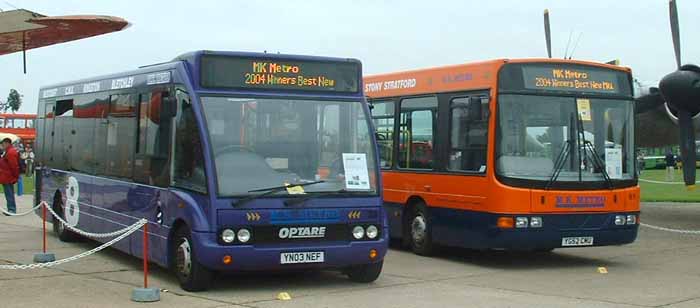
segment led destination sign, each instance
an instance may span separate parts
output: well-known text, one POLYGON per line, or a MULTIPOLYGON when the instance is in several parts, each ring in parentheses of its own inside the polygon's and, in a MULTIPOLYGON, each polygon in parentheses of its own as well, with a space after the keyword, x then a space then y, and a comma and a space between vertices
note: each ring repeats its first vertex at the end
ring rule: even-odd
POLYGON ((359 88, 360 68, 357 62, 326 62, 272 59, 214 56, 203 56, 201 60, 201 83, 203 87, 220 88, 245 88, 287 90, 344 92, 358 92, 359 88))
POLYGON ((522 68, 524 85, 526 89, 539 90, 569 91, 582 92, 610 93, 611 94, 619 93, 619 73, 614 71, 610 71, 582 68, 570 68, 558 66, 545 67, 533 66, 526 66, 522 68))

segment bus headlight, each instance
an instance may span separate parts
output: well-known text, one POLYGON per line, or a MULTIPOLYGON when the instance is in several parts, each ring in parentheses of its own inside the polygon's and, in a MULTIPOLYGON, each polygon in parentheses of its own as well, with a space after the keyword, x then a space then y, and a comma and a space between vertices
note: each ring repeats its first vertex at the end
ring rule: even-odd
POLYGON ((376 226, 372 225, 371 225, 367 227, 366 232, 366 236, 370 239, 375 239, 378 235, 378 230, 376 226))
POLYGON ((636 224, 636 215, 627 215, 626 218, 626 224, 628 225, 632 225, 636 224))
POLYGON ((222 241, 226 243, 232 243, 235 239, 235 233, 233 230, 229 229, 226 229, 222 231, 221 236, 222 241))
POLYGON ((516 228, 527 228, 528 226, 528 218, 526 217, 516 217, 516 219, 515 224, 516 228))
POLYGON ((251 237, 251 234, 249 230, 245 229, 240 229, 239 231, 238 229, 237 236, 238 240, 242 243, 245 243, 249 241, 251 237))
POLYGON ((625 225, 626 221, 626 217, 623 215, 616 215, 615 218, 615 225, 625 225))
POLYGON ((365 231, 363 227, 361 226, 355 226, 352 231, 352 234, 354 238, 358 240, 363 238, 365 233, 365 231))

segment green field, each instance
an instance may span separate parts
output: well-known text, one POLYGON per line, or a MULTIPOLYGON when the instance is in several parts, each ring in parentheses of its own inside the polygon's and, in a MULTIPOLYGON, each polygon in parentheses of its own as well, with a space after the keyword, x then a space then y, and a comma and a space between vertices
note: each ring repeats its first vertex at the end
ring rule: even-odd
MULTIPOLYGON (((651 183, 640 181, 641 193, 642 201, 663 201, 686 202, 700 202, 700 183, 695 191, 688 191, 684 184, 669 184, 651 183)), ((658 170, 644 170, 640 179, 665 182, 665 170, 658 170)), ((24 189, 24 194, 32 194, 34 190, 34 181, 33 177, 23 177, 24 189)), ((682 182, 682 174, 680 170, 676 170, 675 178, 675 182, 682 182)), ((700 179, 700 173, 697 178, 700 179)))
MULTIPOLYGON (((696 184, 698 187, 693 191, 688 191, 684 184, 670 184, 652 183, 641 181, 639 182, 641 189, 641 199, 648 202, 655 201, 691 202, 700 202, 700 185, 696 184)), ((666 180, 665 170, 644 170, 640 178, 642 180, 649 180, 665 182, 666 180)), ((682 182, 683 178, 681 170, 675 170, 675 182, 682 182)))
MULTIPOLYGON (((27 195, 32 194, 33 194, 34 190, 34 177, 27 177, 23 176, 22 178, 23 182, 23 194, 27 195)), ((15 193, 17 193, 17 185, 15 185, 15 193)), ((0 187, 0 191, 4 191, 1 185, 0 187)))

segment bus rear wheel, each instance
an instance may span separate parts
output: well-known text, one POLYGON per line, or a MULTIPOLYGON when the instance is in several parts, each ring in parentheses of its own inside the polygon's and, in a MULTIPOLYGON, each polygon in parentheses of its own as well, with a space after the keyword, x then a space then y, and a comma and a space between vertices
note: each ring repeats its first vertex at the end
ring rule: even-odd
POLYGON ((383 265, 383 261, 380 262, 362 265, 350 267, 346 272, 350 280, 356 282, 365 283, 369 283, 374 281, 380 276, 382 269, 383 265))
POLYGON ((409 229, 410 245, 413 252, 419 255, 427 256, 433 253, 432 234, 432 228, 427 208, 423 202, 414 205, 412 214, 408 223, 409 229))
POLYGON ((197 254, 195 250, 189 228, 185 227, 179 227, 175 234, 171 252, 172 267, 176 274, 178 280, 182 289, 191 292, 203 291, 209 288, 213 280, 214 272, 200 264, 197 258, 197 254))

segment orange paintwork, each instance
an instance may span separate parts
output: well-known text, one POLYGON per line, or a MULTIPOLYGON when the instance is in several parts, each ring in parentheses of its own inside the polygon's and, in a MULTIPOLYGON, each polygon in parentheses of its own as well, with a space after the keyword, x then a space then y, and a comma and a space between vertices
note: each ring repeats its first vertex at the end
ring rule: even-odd
POLYGON ((491 98, 489 124, 487 167, 485 175, 436 174, 432 173, 390 170, 383 170, 384 201, 406 205, 409 198, 418 197, 422 199, 431 207, 437 207, 508 214, 593 212, 608 211, 639 211, 639 186, 621 189, 586 191, 544 190, 510 187, 499 182, 495 175, 494 168, 497 98, 497 79, 500 68, 507 63, 549 63, 578 64, 605 68, 631 73, 630 69, 606 64, 573 60, 551 59, 501 59, 481 62, 369 76, 364 78, 365 94, 372 99, 461 91, 480 90, 489 90, 491 98), (592 197, 604 198, 604 206, 587 208, 558 208, 555 204, 557 197, 564 198, 592 197), (390 88, 384 89, 384 82, 389 82, 390 88))
POLYGON ((18 136, 22 141, 26 145, 31 145, 34 141, 36 137, 36 131, 34 127, 35 122, 36 118, 36 114, 16 114, 9 113, 5 114, 0 114, 0 123, 2 124, 0 128, 0 132, 5 133, 10 133, 18 136), (18 128, 8 127, 13 119, 22 119, 35 121, 30 128, 26 128, 26 122, 24 128, 18 128))

